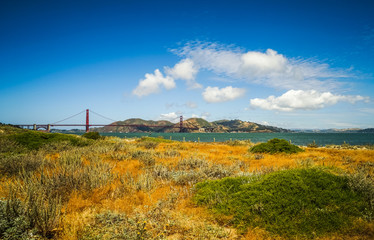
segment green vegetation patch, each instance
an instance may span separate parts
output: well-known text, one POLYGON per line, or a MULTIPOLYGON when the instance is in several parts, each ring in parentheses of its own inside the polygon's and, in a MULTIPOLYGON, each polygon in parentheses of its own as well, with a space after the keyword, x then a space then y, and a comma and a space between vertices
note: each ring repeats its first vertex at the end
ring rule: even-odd
POLYGON ((0 123, 0 136, 5 135, 13 134, 16 133, 23 132, 27 131, 27 130, 14 126, 13 125, 0 123))
POLYGON ((348 177, 344 176, 338 176, 320 169, 312 168, 280 171, 261 176, 233 178, 227 178, 220 180, 207 181, 197 184, 195 188, 194 200, 197 204, 206 206, 214 212, 219 220, 229 218, 231 223, 244 233, 248 227, 258 227, 263 228, 272 233, 289 238, 312 238, 330 233, 343 231, 351 226, 356 219, 364 219, 370 210, 369 216, 373 214, 373 210, 364 195, 350 188, 348 177))
POLYGON ((268 153, 272 154, 281 153, 289 153, 287 154, 295 153, 303 151, 302 149, 295 145, 291 144, 287 141, 283 139, 279 139, 275 138, 268 141, 269 142, 259 144, 250 148, 250 152, 255 153, 268 153))
POLYGON ((160 136, 158 137, 149 137, 145 136, 147 137, 143 137, 138 140, 138 142, 143 142, 144 144, 144 142, 148 143, 146 142, 161 143, 170 143, 174 141, 168 139, 164 139, 164 138, 160 136))
POLYGON ((86 146, 90 143, 88 139, 83 139, 80 137, 71 135, 56 133, 47 133, 36 131, 26 131, 26 132, 9 135, 8 138, 25 147, 30 150, 36 150, 45 145, 54 143, 69 142, 73 146, 86 146))
POLYGON ((91 139, 96 140, 104 138, 97 132, 88 132, 86 133, 85 133, 81 136, 86 138, 88 139, 91 139))

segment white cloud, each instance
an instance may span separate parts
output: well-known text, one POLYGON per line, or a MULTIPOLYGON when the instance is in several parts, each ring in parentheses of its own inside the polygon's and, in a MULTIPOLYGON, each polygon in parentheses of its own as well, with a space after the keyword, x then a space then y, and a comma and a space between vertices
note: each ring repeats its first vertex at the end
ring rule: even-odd
MULTIPOLYGON (((169 90, 176 87, 175 80, 184 80, 190 89, 197 88, 202 88, 202 85, 196 82, 196 75, 201 70, 209 71, 215 73, 217 79, 226 81, 230 80, 230 85, 238 81, 243 81, 249 83, 262 85, 280 89, 290 90, 295 89, 305 90, 313 89, 317 91, 325 93, 331 91, 332 89, 336 90, 343 86, 345 80, 355 76, 350 69, 341 69, 331 68, 328 64, 319 62, 311 59, 289 58, 271 49, 264 51, 244 51, 243 49, 222 45, 215 43, 190 42, 179 49, 173 51, 183 59, 174 65, 174 67, 164 67, 165 77, 157 68, 153 74, 146 74, 144 79, 139 81, 139 85, 133 90, 133 94, 140 97, 159 92, 163 88, 169 90)), ((232 100, 243 95, 244 89, 230 87, 221 89, 212 87, 207 87, 203 93, 204 99, 208 102, 222 102, 232 100)))
POLYGON ((255 52, 253 51, 242 54, 241 58, 242 62, 242 67, 243 71, 248 71, 252 74, 257 76, 261 76, 273 73, 277 73, 284 72, 287 66, 288 60, 282 55, 273 50, 269 49, 265 52, 267 53, 255 52))
POLYGON ((224 102, 228 101, 233 100, 242 96, 245 94, 245 89, 238 88, 234 88, 231 86, 219 89, 218 87, 212 87, 208 86, 202 94, 205 101, 211 103, 224 102))
POLYGON ((163 87, 168 90, 175 88, 175 84, 174 79, 169 76, 164 77, 162 73, 157 68, 154 73, 155 74, 148 74, 150 73, 145 74, 145 79, 139 81, 139 82, 138 86, 134 89, 132 93, 140 97, 150 95, 148 94, 156 93, 160 91, 160 87, 163 87))
POLYGON ((282 89, 291 89, 295 88, 302 89, 311 89, 326 90, 336 88, 342 84, 338 81, 354 76, 350 72, 350 70, 334 69, 327 64, 321 63, 310 59, 304 60, 302 59, 288 58, 271 49, 266 50, 266 52, 254 51, 243 52, 243 50, 213 43, 206 43, 197 42, 193 43, 189 43, 180 49, 175 51, 179 56, 190 59, 201 69, 216 72, 214 73, 238 80, 254 83, 282 89))
POLYGON ((174 68, 165 67, 165 73, 175 79, 178 79, 185 80, 189 88, 193 89, 196 88, 202 88, 202 85, 198 84, 195 80, 196 75, 198 72, 198 68, 191 59, 187 58, 182 60, 173 67, 174 68))
POLYGON ((358 101, 368 101, 370 98, 357 95, 335 95, 330 92, 320 92, 313 90, 290 90, 285 93, 279 97, 271 96, 265 99, 256 98, 250 100, 250 106, 257 108, 261 108, 267 110, 292 111, 295 110, 310 110, 319 109, 323 108, 327 106, 333 105, 341 101, 348 102, 352 104, 358 101))
POLYGON ((160 115, 159 119, 163 120, 167 120, 176 123, 174 122, 178 122, 179 120, 180 115, 179 115, 175 112, 169 112, 171 113, 161 114, 160 115))

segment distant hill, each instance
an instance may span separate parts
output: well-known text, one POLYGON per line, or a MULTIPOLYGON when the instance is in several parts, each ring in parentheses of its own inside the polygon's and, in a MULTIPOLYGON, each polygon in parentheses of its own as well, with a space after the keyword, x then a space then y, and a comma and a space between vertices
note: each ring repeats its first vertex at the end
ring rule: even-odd
POLYGON ((365 129, 362 129, 357 132, 361 133, 374 133, 374 128, 369 128, 365 129))
MULTIPOLYGON (((222 120, 211 122, 205 120, 201 118, 191 118, 183 121, 184 132, 214 132, 218 133, 231 132, 290 132, 290 130, 269 126, 258 124, 256 123, 238 120, 222 120)), ((175 124, 171 122, 163 120, 158 121, 146 120, 141 119, 137 118, 132 118, 124 121, 120 121, 109 124, 112 126, 106 126, 99 128, 95 128, 91 130, 101 132, 179 132, 179 122, 175 124), (131 126, 116 126, 118 125, 133 125, 131 126), (146 127, 140 125, 148 125, 146 127)))
POLYGON ((346 129, 315 129, 311 130, 307 129, 304 129, 292 130, 296 132, 313 133, 374 133, 374 128, 361 129, 359 128, 348 128, 346 129))
POLYGON ((174 125, 172 122, 164 120, 156 121, 149 120, 145 120, 138 118, 131 118, 133 119, 128 119, 124 121, 119 121, 109 124, 114 126, 106 126, 99 128, 94 128, 93 130, 100 132, 164 132, 165 128, 162 127, 165 126, 170 126, 174 125), (139 125, 156 126, 158 127, 152 127, 136 126, 139 125), (115 126, 116 125, 134 125, 132 126, 115 126))
POLYGON ((223 126, 224 130, 231 132, 235 131, 238 132, 290 132, 290 130, 280 128, 266 125, 263 125, 251 122, 239 120, 221 120, 213 122, 218 125, 223 126))

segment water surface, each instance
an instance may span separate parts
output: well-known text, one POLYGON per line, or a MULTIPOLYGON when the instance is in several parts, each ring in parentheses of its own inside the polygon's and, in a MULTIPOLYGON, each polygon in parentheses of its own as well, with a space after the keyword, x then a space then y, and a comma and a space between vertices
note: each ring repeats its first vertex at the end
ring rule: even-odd
POLYGON ((154 137, 162 137, 165 139, 170 139, 180 141, 187 141, 198 142, 196 141, 205 142, 222 142, 232 140, 250 140, 255 143, 260 142, 265 142, 271 139, 276 138, 285 139, 297 145, 306 145, 314 142, 320 146, 331 145, 329 144, 339 145, 345 143, 353 145, 359 145, 374 144, 374 133, 100 133, 104 136, 115 136, 123 138, 130 138, 147 136, 154 137))

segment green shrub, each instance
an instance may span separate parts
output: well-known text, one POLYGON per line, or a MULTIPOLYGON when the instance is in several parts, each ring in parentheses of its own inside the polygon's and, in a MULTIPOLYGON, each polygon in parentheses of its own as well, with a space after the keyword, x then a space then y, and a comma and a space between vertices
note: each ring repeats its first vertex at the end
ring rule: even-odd
POLYGON ((25 129, 23 129, 19 127, 8 124, 6 124, 0 123, 0 135, 7 135, 17 133, 28 131, 25 129))
POLYGON ((25 197, 24 201, 17 200, 15 189, 10 188, 10 193, 7 200, 0 200, 0 239, 46 239, 41 237, 41 236, 49 238, 54 235, 53 230, 58 226, 60 217, 61 209, 62 206, 59 199, 46 195, 46 190, 38 188, 26 188, 25 197), (32 235, 36 238, 28 238, 32 235))
POLYGON ((32 188, 27 190, 27 194, 25 208, 25 213, 26 217, 32 225, 42 236, 47 237, 51 237, 54 235, 53 231, 59 224, 62 206, 61 202, 61 198, 57 195, 58 196, 53 196, 49 194, 47 189, 42 189, 42 192, 40 188, 32 188))
POLYGON ((18 200, 14 199, 10 200, 4 200, 3 198, 0 202, 0 239, 12 240, 25 239, 27 238, 27 233, 32 227, 29 221, 24 214, 24 208, 22 202, 18 200))
POLYGON ((26 132, 14 134, 9 136, 9 139, 14 141, 30 150, 37 150, 43 146, 53 143, 60 142, 69 142, 71 145, 80 147, 89 145, 90 142, 77 136, 65 134, 55 133, 47 133, 35 131, 26 131, 26 132))
POLYGON ((349 178, 340 176, 318 169, 311 168, 280 171, 257 177, 226 178, 221 180, 209 181, 198 183, 195 188, 194 200, 197 204, 209 207, 217 216, 232 216, 231 223, 244 233, 249 226, 263 228, 272 233, 289 238, 312 238, 333 232, 343 231, 351 226, 355 219, 361 219, 368 215, 370 205, 365 196, 349 187, 349 178))
POLYGON ((350 188, 356 192, 358 192, 362 194, 366 199, 369 204, 370 208, 368 208, 366 213, 363 217, 369 221, 370 221, 374 220, 374 182, 370 174, 368 174, 362 171, 359 171, 351 175, 347 175, 349 181, 348 183, 350 188))
POLYGON ((44 160, 42 156, 40 155, 34 155, 28 154, 30 155, 20 154, 10 154, 8 155, 0 155, 0 174, 10 176, 14 176, 24 171, 27 172, 32 172, 37 170, 43 164, 44 160))
POLYGON ((266 143, 262 143, 257 145, 250 148, 250 152, 255 153, 268 153, 272 154, 279 153, 289 153, 287 154, 295 153, 303 151, 302 149, 295 145, 291 144, 287 141, 283 139, 279 139, 275 138, 270 140, 266 143))
POLYGON ((97 132, 87 132, 83 134, 82 137, 89 139, 97 140, 102 138, 102 136, 97 132))

